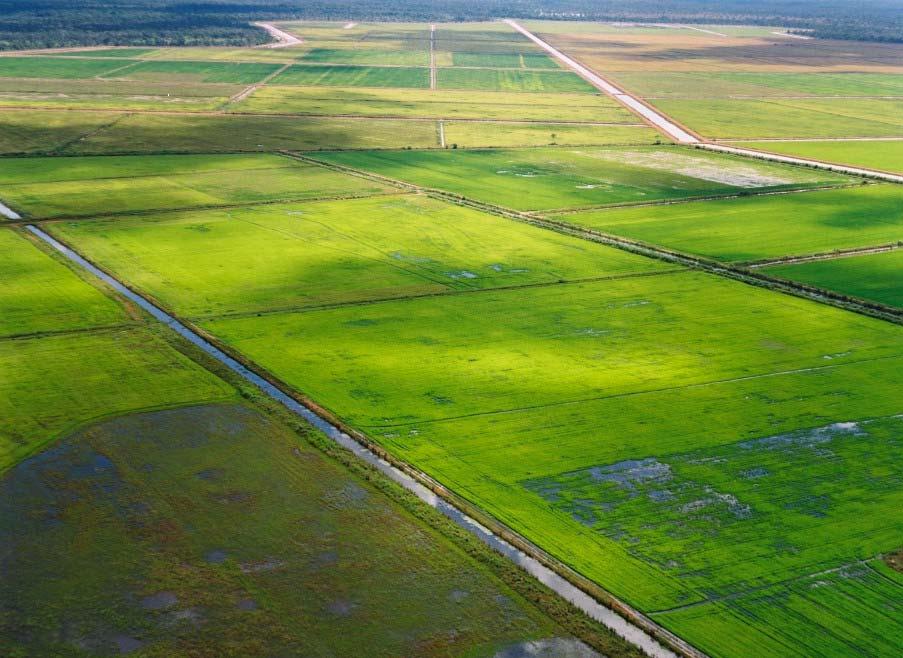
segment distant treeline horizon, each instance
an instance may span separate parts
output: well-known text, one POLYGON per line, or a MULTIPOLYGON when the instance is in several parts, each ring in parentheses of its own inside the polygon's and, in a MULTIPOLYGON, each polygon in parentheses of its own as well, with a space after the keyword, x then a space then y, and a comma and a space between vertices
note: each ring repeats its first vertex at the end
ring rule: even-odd
POLYGON ((443 0, 301 0, 196 0, 189 2, 170 0, 0 0, 0 50, 29 49, 94 45, 183 46, 248 46, 266 42, 269 36, 249 23, 260 20, 448 21, 487 20, 501 17, 570 20, 622 21, 773 25, 807 31, 819 38, 903 43, 903 4, 894 0, 876 0, 866 3, 850 0, 796 0, 780 1, 719 0, 443 0))

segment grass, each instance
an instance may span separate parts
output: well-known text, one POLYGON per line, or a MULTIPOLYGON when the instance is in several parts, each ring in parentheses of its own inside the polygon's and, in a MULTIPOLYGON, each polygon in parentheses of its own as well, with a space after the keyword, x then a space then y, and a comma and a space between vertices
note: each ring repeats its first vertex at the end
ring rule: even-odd
POLYGON ((826 73, 822 72, 802 73, 791 73, 702 71, 690 72, 635 72, 621 71, 613 76, 632 92, 645 97, 677 97, 698 98, 724 96, 774 97, 779 96, 903 96, 903 75, 883 73, 826 73))
POLYGON ((170 61, 145 61, 134 66, 111 75, 137 80, 190 82, 207 83, 250 84, 258 82, 281 68, 279 64, 261 63, 226 62, 170 61))
POLYGON ((67 79, 90 78, 108 73, 125 65, 120 61, 109 61, 101 59, 96 60, 48 57, 27 57, 5 56, 0 59, 0 78, 56 78, 67 79))
POLYGON ((898 141, 834 141, 790 142, 744 142, 736 145, 788 155, 815 159, 835 163, 875 169, 896 173, 903 173, 903 140, 898 141))
POLYGON ((409 67, 379 67, 328 65, 297 65, 289 68, 275 77, 271 83, 276 85, 323 86, 393 88, 429 88, 429 69, 409 67))
MULTIPOLYGON (((894 466, 900 454, 898 411, 903 343, 897 326, 694 272, 636 279, 487 293, 479 296, 387 302, 367 306, 207 321, 205 328, 386 446, 596 581, 646 611, 663 610, 718 596, 731 596, 830 568, 898 546, 899 524, 892 511, 901 504, 894 466), (629 495, 639 485, 648 496, 629 495)), ((728 608, 713 620, 744 642, 756 634, 728 608)), ((697 631, 685 634, 688 640, 705 639, 697 631)), ((805 631, 794 640, 803 647, 805 631)))
POLYGON ((284 425, 242 405, 204 405, 182 409, 130 415, 91 426, 68 437, 65 442, 11 471, 0 483, 0 537, 11 552, 11 567, 0 579, 0 594, 18 604, 0 622, 0 651, 9 656, 70 653, 85 646, 100 654, 125 646, 140 647, 142 654, 339 655, 487 655, 524 641, 562 635, 562 630, 453 542, 427 526, 374 485, 314 450, 284 425))
POLYGON ((903 198, 903 191, 898 185, 884 184, 792 194, 770 195, 669 205, 593 211, 560 215, 559 220, 722 261, 748 261, 879 245, 903 239, 903 219, 899 211, 903 198))
POLYGON ((67 267, 35 246, 30 240, 8 228, 0 228, 0 249, 4 256, 0 263, 0 277, 5 283, 0 299, 0 337, 30 334, 49 331, 64 331, 122 323, 127 318, 118 305, 76 275, 67 267))
POLYGON ((134 114, 105 129, 73 143, 66 151, 70 153, 178 153, 295 150, 327 149, 426 148, 438 146, 436 123, 429 121, 417 122, 382 119, 361 120, 352 118, 313 118, 244 116, 240 115, 212 116, 167 116, 134 114))
POLYGON ((171 214, 156 217, 118 218, 53 224, 51 231, 184 316, 206 316, 359 302, 386 298, 483 290, 496 287, 555 283, 562 280, 616 276, 661 271, 665 266, 641 257, 574 239, 421 196, 405 195, 364 199, 171 214))
POLYGON ((0 161, 0 175, 10 183, 0 187, 0 198, 30 217, 86 216, 96 214, 248 203, 290 198, 296 199, 368 194, 384 190, 384 186, 277 155, 140 156, 11 159, 0 161))
POLYGON ((377 65, 410 66, 418 67, 429 66, 430 57, 427 50, 396 50, 345 48, 313 48, 297 59, 300 61, 306 63, 350 64, 355 65, 377 65))
POLYGON ((452 66, 463 67, 471 67, 505 69, 559 69, 558 64, 545 54, 537 53, 519 53, 451 52, 452 66))
POLYGON ((903 307, 903 287, 900 282, 900 273, 903 266, 903 251, 897 250, 884 253, 847 257, 789 265, 770 267, 762 271, 772 275, 818 287, 837 291, 847 295, 873 301, 890 306, 903 307))
POLYGON ((135 58, 147 55, 154 52, 154 49, 146 48, 134 48, 123 47, 119 48, 77 50, 66 52, 57 53, 53 56, 64 57, 113 58, 135 58))
POLYGON ((123 117, 123 114, 107 113, 74 113, 63 111, 9 111, 0 114, 0 153, 16 154, 27 153, 45 153, 54 151, 123 117))
POLYGON ((497 119, 555 121, 566 115, 569 121, 636 123, 636 117, 605 96, 586 94, 530 94, 491 92, 467 92, 448 90, 419 90, 341 89, 276 87, 268 85, 259 89, 241 102, 229 107, 232 112, 258 112, 282 114, 335 114, 361 116, 497 119))
POLYGON ((713 138, 753 139, 757 138, 880 137, 903 136, 903 101, 848 99, 739 100, 709 99, 705 100, 661 99, 654 102, 655 106, 701 134, 713 138))
POLYGON ((610 126, 527 123, 489 123, 467 122, 445 122, 444 127, 446 143, 466 148, 477 147, 488 147, 499 148, 528 146, 634 144, 654 144, 660 139, 659 133, 645 126, 610 126))
POLYGON ((577 92, 596 93, 595 88, 575 74, 562 71, 546 71, 490 69, 475 69, 454 68, 438 70, 437 84, 440 89, 461 89, 485 91, 516 92, 577 92))
POLYGON ((155 334, 145 329, 124 328, 93 332, 52 335, 35 338, 0 341, 0 368, 5 374, 0 383, 0 417, 4 418, 0 436, 0 470, 4 470, 66 433, 87 422, 139 410, 226 399, 235 396, 233 389, 184 356, 155 334))
POLYGON ((459 151, 331 153, 316 154, 319 158, 432 188, 438 188, 479 200, 521 210, 556 209, 737 193, 744 190, 786 189, 847 180, 839 175, 668 147, 610 148, 459 151))

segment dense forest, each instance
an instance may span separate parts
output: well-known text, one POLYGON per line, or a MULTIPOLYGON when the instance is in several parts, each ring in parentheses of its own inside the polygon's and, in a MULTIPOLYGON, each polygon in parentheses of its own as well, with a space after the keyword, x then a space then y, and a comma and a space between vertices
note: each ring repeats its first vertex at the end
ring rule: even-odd
POLYGON ((273 19, 398 20, 476 20, 500 17, 612 20, 737 24, 766 24, 808 30, 823 38, 903 42, 903 4, 897 0, 786 0, 516 0, 195 0, 191 2, 172 0, 0 0, 0 50, 107 44, 114 45, 252 45, 268 40, 264 32, 249 25, 251 21, 273 19))

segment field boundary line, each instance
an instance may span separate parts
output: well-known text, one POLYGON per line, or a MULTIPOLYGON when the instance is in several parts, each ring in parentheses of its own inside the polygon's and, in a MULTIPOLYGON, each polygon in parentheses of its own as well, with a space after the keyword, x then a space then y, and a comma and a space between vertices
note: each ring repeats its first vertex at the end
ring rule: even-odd
POLYGON ((744 262, 735 264, 753 269, 781 265, 790 265, 801 263, 839 259, 864 255, 884 253, 897 250, 903 247, 903 241, 896 242, 873 246, 842 249, 831 251, 795 256, 787 256, 778 258, 744 262))
POLYGON ((28 225, 27 229, 83 269, 100 279, 186 340, 202 350, 343 447, 518 565, 575 607, 656 658, 708 658, 702 652, 541 549, 472 503, 421 471, 395 456, 306 396, 290 387, 254 362, 248 360, 202 329, 180 319, 151 298, 146 297, 85 258, 75 250, 36 226, 28 225))
POLYGON ((687 273, 687 268, 657 270, 577 279, 528 283, 519 285, 499 286, 486 288, 450 289, 444 291, 426 292, 419 294, 395 296, 344 302, 327 303, 307 306, 297 306, 251 311, 239 311, 228 313, 190 316, 186 317, 191 321, 201 322, 215 320, 223 320, 286 314, 298 314, 350 307, 378 305, 385 303, 412 301, 423 299, 511 291, 569 285, 678 274, 687 273))
POLYGON ((144 326, 139 322, 129 321, 119 323, 67 329, 39 331, 15 334, 9 334, 0 336, 0 342, 16 341, 23 340, 38 340, 43 338, 60 336, 90 334, 103 334, 124 329, 132 329, 144 326))
POLYGON ((113 127, 128 117, 132 114, 126 111, 114 117, 109 121, 74 137, 59 144, 50 149, 47 153, 59 153, 66 150, 73 145, 81 141, 99 134, 113 127))
POLYGON ((758 287, 802 298, 903 325, 903 310, 878 303, 847 296, 837 292, 769 276, 758 271, 728 263, 723 263, 699 256, 688 254, 643 242, 559 221, 552 218, 529 214, 471 199, 465 196, 431 188, 427 188, 338 164, 325 162, 297 153, 285 152, 306 162, 318 163, 325 167, 392 185, 409 191, 423 193, 433 197, 493 214, 587 240, 616 247, 629 252, 703 271, 758 287))
POLYGON ((130 60, 129 63, 93 77, 87 79, 109 80, 116 79, 106 77, 114 73, 118 73, 124 70, 137 66, 146 60, 130 60))

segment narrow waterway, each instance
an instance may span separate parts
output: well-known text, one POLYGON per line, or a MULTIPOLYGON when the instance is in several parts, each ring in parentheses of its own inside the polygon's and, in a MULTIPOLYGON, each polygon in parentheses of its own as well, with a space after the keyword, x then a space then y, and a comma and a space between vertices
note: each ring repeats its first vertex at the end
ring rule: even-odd
POLYGON ((120 294, 136 304, 191 343, 195 345, 318 429, 338 444, 372 466, 496 550, 521 567, 542 583, 589 616, 604 625, 654 658, 677 658, 677 654, 666 648, 646 632, 610 610, 534 558, 500 538, 487 528, 425 487, 411 476, 392 465, 243 365, 219 349, 173 317, 92 264, 79 254, 34 225, 27 225, 27 230, 57 250, 66 258, 106 283, 120 294))

